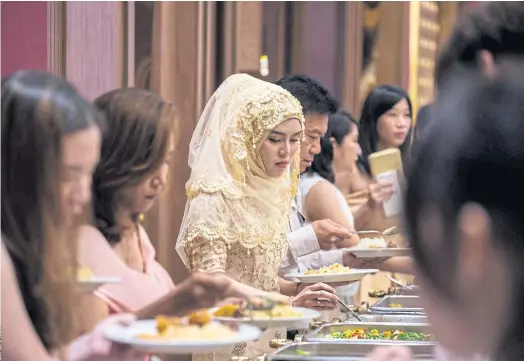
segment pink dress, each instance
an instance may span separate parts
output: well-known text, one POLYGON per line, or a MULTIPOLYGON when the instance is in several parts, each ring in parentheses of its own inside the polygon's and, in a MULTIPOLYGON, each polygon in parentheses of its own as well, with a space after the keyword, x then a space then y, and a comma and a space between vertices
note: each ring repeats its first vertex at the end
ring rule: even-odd
POLYGON ((89 226, 82 226, 80 237, 81 241, 80 246, 80 264, 87 267, 97 276, 116 277, 121 279, 120 283, 104 285, 94 293, 107 304, 111 313, 133 312, 138 310, 165 295, 175 287, 174 283, 168 273, 155 259, 156 252, 147 234, 143 228, 139 227, 141 247, 144 264, 144 272, 139 272, 128 267, 113 250, 105 238, 96 228, 89 226))

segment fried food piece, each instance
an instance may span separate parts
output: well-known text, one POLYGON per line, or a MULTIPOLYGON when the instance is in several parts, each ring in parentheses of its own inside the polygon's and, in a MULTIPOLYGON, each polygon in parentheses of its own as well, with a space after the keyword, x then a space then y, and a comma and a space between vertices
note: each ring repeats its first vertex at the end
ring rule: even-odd
POLYGON ((212 318, 210 314, 207 310, 201 310, 193 312, 189 315, 189 324, 201 326, 203 326, 211 322, 212 318))

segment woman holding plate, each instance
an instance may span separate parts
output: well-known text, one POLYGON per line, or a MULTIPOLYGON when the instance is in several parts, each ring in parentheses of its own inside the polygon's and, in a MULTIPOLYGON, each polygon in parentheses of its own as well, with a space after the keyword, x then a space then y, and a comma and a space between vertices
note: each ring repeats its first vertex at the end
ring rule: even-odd
MULTIPOLYGON (((189 162, 192 172, 186 187, 188 200, 176 249, 191 273, 201 270, 216 274, 226 274, 245 287, 289 295, 292 305, 333 309, 337 299, 332 288, 322 284, 310 286, 297 294, 297 284, 280 279, 278 275, 281 261, 286 254, 289 215, 292 200, 298 190, 299 172, 299 160, 298 153, 304 120, 300 104, 291 94, 279 86, 265 82, 244 74, 237 74, 228 78, 211 97, 197 125, 190 145, 189 162)), ((257 344, 246 348, 246 344, 235 347, 234 354, 240 356, 257 356, 268 350, 268 341, 275 335, 274 331, 265 333, 257 344)), ((214 355, 216 359, 230 360, 230 349, 214 355)), ((283 336, 285 330, 279 330, 283 336)))

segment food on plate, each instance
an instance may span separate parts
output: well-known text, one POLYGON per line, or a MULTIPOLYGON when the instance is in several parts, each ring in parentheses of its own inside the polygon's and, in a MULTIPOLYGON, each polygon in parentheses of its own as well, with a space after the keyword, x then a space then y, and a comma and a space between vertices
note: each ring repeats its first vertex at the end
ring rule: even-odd
POLYGON ((92 271, 89 268, 82 266, 78 268, 77 273, 77 280, 80 281, 87 281, 94 277, 94 275, 92 271))
POLYGON ((231 325, 226 325, 216 322, 212 322, 213 319, 207 310, 202 310, 191 313, 188 317, 172 317, 160 316, 156 317, 156 322, 157 334, 141 334, 137 336, 139 339, 146 340, 213 340, 228 339, 234 337, 236 333, 236 329, 231 325))
POLYGON ((417 332, 394 330, 389 330, 381 332, 376 329, 369 330, 360 328, 361 329, 349 329, 345 331, 341 332, 334 332, 328 336, 328 338, 337 339, 359 339, 382 340, 416 341, 434 341, 434 335, 417 332))
POLYGON ((383 238, 379 237, 375 238, 361 238, 359 242, 354 248, 357 249, 371 249, 392 248, 397 248, 397 245, 392 241, 386 242, 383 238))
POLYGON ((303 316, 301 313, 294 310, 291 305, 277 304, 271 309, 267 310, 251 310, 247 309, 245 304, 243 305, 226 305, 222 306, 215 311, 214 314, 215 317, 240 318, 260 319, 281 318, 298 318, 303 316))
POLYGON ((313 270, 309 270, 304 273, 306 275, 329 274, 340 273, 350 272, 352 270, 348 267, 342 266, 342 265, 338 263, 334 263, 329 266, 320 268, 321 269, 313 270))
POLYGON ((400 304, 396 304, 392 303, 393 304, 389 304, 389 308, 402 308, 404 307, 400 304))
POLYGON ((376 298, 381 298, 385 296, 386 294, 386 292, 382 290, 370 290, 368 293, 369 297, 376 298))

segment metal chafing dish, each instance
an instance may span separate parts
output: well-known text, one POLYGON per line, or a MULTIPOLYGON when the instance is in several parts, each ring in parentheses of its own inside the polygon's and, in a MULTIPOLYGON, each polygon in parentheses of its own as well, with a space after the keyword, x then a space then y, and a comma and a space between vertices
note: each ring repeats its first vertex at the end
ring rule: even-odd
MULTIPOLYGON (((416 314, 412 315, 408 314, 360 314, 361 319, 365 322, 372 323, 397 323, 420 324, 426 324, 428 323, 426 315, 420 315, 416 314)), ((350 318, 346 321, 357 322, 356 318, 350 318)))
POLYGON ((369 309, 372 313, 387 314, 415 314, 424 315, 425 313, 422 307, 420 297, 416 296, 386 296, 373 305, 369 309), (390 305, 398 305, 401 307, 390 307, 390 305))
POLYGON ((420 344, 434 344, 434 342, 423 341, 419 341, 383 340, 344 339, 333 339, 328 337, 334 332, 343 332, 349 329, 361 328, 368 329, 376 329, 380 332, 391 330, 395 330, 407 332, 412 332, 431 333, 431 329, 429 324, 392 323, 364 322, 346 322, 344 323, 338 323, 326 324, 304 336, 304 340, 310 342, 361 343, 374 343, 378 342, 386 344, 401 344, 406 342, 420 344))
MULTIPOLYGON (((361 361, 365 360, 367 355, 377 346, 384 346, 385 344, 379 342, 367 343, 339 343, 317 342, 303 342, 305 343, 292 344, 285 346, 272 355, 267 355, 265 360, 274 361, 361 361)), ((414 360, 433 360, 433 345, 425 343, 417 343, 407 342, 402 345, 411 348, 413 354, 414 360)))

